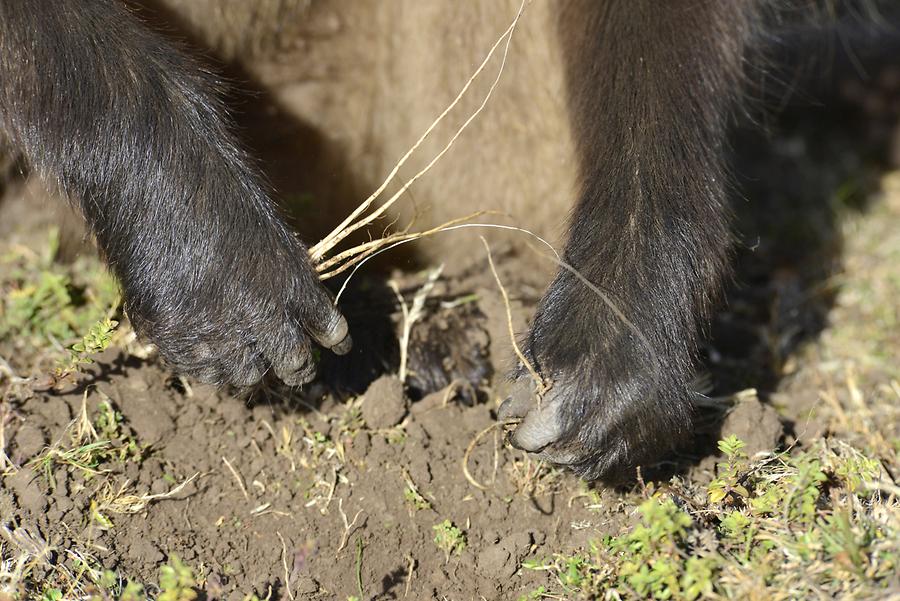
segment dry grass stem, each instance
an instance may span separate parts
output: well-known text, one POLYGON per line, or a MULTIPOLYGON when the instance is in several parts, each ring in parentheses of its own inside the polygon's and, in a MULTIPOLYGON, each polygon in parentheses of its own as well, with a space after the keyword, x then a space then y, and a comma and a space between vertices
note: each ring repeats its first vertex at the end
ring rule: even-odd
POLYGON ((0 524, 0 532, 9 543, 22 552, 27 561, 32 561, 43 566, 56 549, 50 545, 38 534, 32 532, 22 527, 17 527, 11 531, 5 524, 0 524))
MULTIPOLYGON (((454 99, 395 165, 381 185, 344 220, 318 243, 309 249, 310 258, 315 265, 322 263, 326 255, 352 233, 367 226, 384 215, 388 210, 413 184, 433 167, 449 150, 463 132, 479 114, 483 111, 499 83, 506 64, 513 33, 524 10, 526 0, 523 0, 513 21, 495 42, 484 59, 454 99), (486 67, 502 43, 504 47, 501 62, 497 73, 481 103, 468 117, 439 152, 421 169, 401 186, 399 190, 369 214, 363 217, 396 176, 403 165, 430 135, 434 130, 457 105, 486 67)), ((429 233, 409 234, 403 232, 401 236, 413 236, 417 239, 429 233)), ((386 246, 392 243, 389 236, 381 240, 380 246, 386 246)))
POLYGON ((287 563, 287 549, 285 541, 281 533, 276 531, 276 534, 280 540, 282 547, 282 551, 281 558, 284 571, 285 585, 289 596, 291 600, 295 600, 295 595, 293 593, 291 585, 291 575, 287 563))
MULTIPOLYGON (((534 238, 544 245, 559 259, 559 254, 555 249, 547 240, 536 234, 526 229, 520 227, 501 224, 481 223, 463 223, 456 225, 451 225, 441 226, 438 231, 432 233, 440 233, 469 228, 483 228, 522 232, 534 238)), ((341 286, 335 298, 335 304, 338 303, 343 293, 358 270, 367 262, 376 256, 399 246, 413 241, 413 239, 405 239, 390 244, 376 250, 367 256, 360 259, 344 282, 341 286)), ((330 273, 327 277, 331 277, 330 273)))
POLYGON ((328 494, 323 505, 320 510, 320 513, 324 515, 328 513, 328 507, 333 499, 337 484, 339 479, 338 472, 336 467, 332 467, 333 478, 331 483, 329 485, 329 489, 328 494))
POLYGON ((387 282, 397 297, 403 317, 402 332, 400 339, 400 364, 398 372, 398 377, 401 382, 405 382, 407 374, 408 349, 412 326, 422 317, 426 299, 434 287, 443 270, 443 264, 429 272, 423 285, 415 294, 411 305, 407 305, 396 282, 392 280, 387 282))
POLYGON ((394 245, 399 242, 408 242, 431 236, 478 217, 491 213, 490 211, 478 211, 468 215, 449 221, 428 230, 412 233, 401 232, 387 235, 381 238, 369 241, 356 246, 324 261, 316 266, 320 279, 324 280, 329 279, 341 273, 372 256, 380 249, 394 245))
POLYGON ((344 527, 335 556, 337 558, 338 554, 345 548, 350 536, 354 530, 358 519, 362 513, 362 510, 358 510, 352 521, 348 521, 346 513, 342 510, 342 503, 343 499, 338 499, 338 507, 344 527))
POLYGON ((493 430, 506 426, 506 422, 496 422, 479 432, 469 443, 462 459, 462 468, 464 476, 469 483, 481 490, 486 490, 489 488, 474 478, 468 468, 469 458, 474 449, 482 438, 493 430))
POLYGON ((472 383, 465 379, 461 378, 458 378, 451 381, 447 387, 442 398, 441 407, 443 408, 447 407, 451 399, 453 399, 455 394, 461 391, 468 392, 471 399, 477 399, 476 390, 472 383))
POLYGON ((427 504, 427 508, 431 508, 431 503, 423 495, 413 480, 411 475, 406 468, 401 468, 401 475, 408 489, 416 499, 417 501, 420 500, 427 504))
POLYGON ((883 479, 879 479, 872 481, 867 481, 863 483, 864 489, 876 492, 885 492, 895 499, 900 499, 900 487, 896 484, 883 479))
POLYGON ((415 573, 415 560, 411 554, 406 556, 407 562, 407 574, 404 593, 404 597, 408 597, 410 589, 415 573))
POLYGON ((233 476, 244 496, 247 501, 250 500, 248 492, 244 484, 243 480, 238 472, 226 458, 222 456, 222 460, 233 476))
POLYGON ((174 488, 165 493, 137 495, 123 494, 128 485, 128 481, 120 487, 119 492, 111 501, 105 504, 105 508, 115 513, 124 514, 133 514, 141 512, 152 502, 170 498, 182 492, 186 486, 200 475, 198 472, 174 488))
POLYGON ((87 409, 87 397, 91 388, 86 388, 82 396, 82 400, 79 414, 75 421, 75 425, 73 435, 74 440, 78 445, 86 442, 91 442, 99 440, 99 436, 96 431, 90 419, 87 409))
POLYGON ((19 470, 17 468, 6 453, 6 436, 5 431, 7 422, 11 420, 11 412, 5 403, 0 400, 0 475, 13 474, 19 470))
POLYGON ((0 376, 2 376, 1 381, 4 377, 11 385, 25 384, 29 383, 32 379, 20 377, 4 357, 0 356, 0 376))
POLYGON ((481 236, 481 240, 486 250, 490 268, 500 290, 503 299, 507 317, 508 330, 514 351, 517 357, 522 364, 528 371, 535 383, 538 400, 541 399, 550 387, 549 383, 545 381, 543 377, 539 375, 521 350, 517 343, 512 320, 512 313, 508 295, 506 290, 502 283, 495 266, 490 248, 485 239, 481 236))

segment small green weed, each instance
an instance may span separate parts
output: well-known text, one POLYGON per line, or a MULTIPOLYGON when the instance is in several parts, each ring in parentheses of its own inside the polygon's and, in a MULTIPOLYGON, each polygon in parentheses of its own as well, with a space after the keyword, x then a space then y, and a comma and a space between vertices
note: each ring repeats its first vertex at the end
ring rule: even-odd
POLYGON ((297 422, 304 434, 303 439, 306 445, 307 453, 302 456, 300 460, 300 465, 305 468, 315 468, 336 458, 339 463, 343 463, 344 455, 343 446, 334 442, 329 436, 315 429, 306 418, 299 418, 297 422))
POLYGON ((176 554, 169 557, 169 562, 161 568, 159 582, 161 591, 157 601, 192 601, 198 597, 196 589, 197 585, 191 568, 184 564, 176 554))
MULTIPOLYGON (((109 320, 119 304, 120 294, 117 282, 96 257, 83 257, 70 264, 62 265, 54 261, 58 244, 57 230, 52 230, 49 235, 48 250, 41 254, 17 246, 0 257, 0 342, 14 343, 23 359, 32 359, 39 355, 55 356, 59 360, 63 348, 85 342, 81 333, 91 332, 95 324, 109 320)), ((79 356, 83 359, 88 353, 87 346, 79 356)))
POLYGON ((542 599, 547 596, 547 590, 544 586, 540 586, 527 594, 523 594, 518 597, 517 601, 533 601, 542 599))
POLYGON ((415 511, 432 509, 432 507, 429 501, 423 497, 419 491, 409 485, 404 489, 403 496, 408 506, 415 511))
POLYGON ((143 586, 130 580, 123 580, 117 573, 111 570, 102 570, 95 582, 96 587, 100 589, 100 593, 95 593, 87 597, 88 601, 146 601, 147 597, 143 586))
POLYGON ((523 568, 550 571, 567 595, 581 598, 694 599, 711 597, 796 599, 820 596, 841 597, 892 585, 900 566, 900 505, 895 498, 881 498, 870 483, 888 480, 881 464, 843 443, 824 441, 806 450, 794 450, 753 463, 743 451, 744 443, 730 436, 718 444, 726 460, 718 464, 716 478, 706 490, 707 506, 679 505, 676 499, 697 497, 674 480, 672 497, 657 493, 639 505, 640 523, 625 533, 593 543, 585 554, 554 556, 550 561, 525 561, 523 568))
POLYGON ((63 597, 63 593, 60 589, 54 588, 50 588, 44 590, 41 596, 41 601, 60 601, 63 597))
MULTIPOLYGON (((38 564, 28 560, 28 552, 17 556, 13 547, 0 544, 0 601, 24 601, 33 599, 41 601, 64 601, 72 599, 81 599, 87 601, 148 601, 149 597, 143 585, 112 570, 106 569, 95 563, 91 555, 78 548, 70 548, 70 553, 75 559, 69 569, 63 565, 54 570, 37 575, 33 570, 38 564)), ((152 598, 162 601, 193 601, 198 598, 200 585, 196 580, 191 569, 173 554, 161 569, 158 585, 150 585, 150 590, 159 590, 158 595, 152 598)), ((28 540, 42 544, 46 544, 40 537, 28 535, 28 540)))
POLYGON ((50 448, 32 462, 36 468, 44 473, 48 481, 53 482, 52 470, 55 465, 61 465, 79 470, 87 479, 107 471, 99 467, 108 453, 112 445, 110 441, 98 441, 81 445, 68 449, 50 448))
POLYGON ((741 483, 741 475, 748 467, 747 454, 742 450, 745 446, 744 442, 732 435, 718 442, 718 448, 726 457, 726 462, 719 464, 717 478, 711 482, 708 488, 708 499, 710 503, 719 503, 734 496, 745 498, 750 494, 741 483))
POLYGON ((465 534, 448 519, 432 527, 436 534, 435 535, 434 541, 438 548, 444 552, 445 556, 445 561, 449 562, 451 555, 461 555, 465 549, 467 543, 465 534))
POLYGON ((104 318, 91 326, 88 333, 84 335, 81 341, 76 343, 70 347, 68 359, 60 363, 56 371, 56 378, 61 379, 77 371, 80 366, 93 363, 92 355, 102 352, 108 348, 112 339, 112 334, 118 324, 115 320, 104 318))
POLYGON ((403 493, 404 499, 410 510, 410 514, 419 511, 432 509, 432 505, 421 493, 409 473, 405 469, 401 472, 406 485, 403 493))
POLYGON ((92 421, 87 414, 87 392, 85 392, 81 415, 69 427, 69 436, 70 448, 56 443, 31 461, 31 465, 44 474, 49 484, 54 485, 53 471, 56 466, 63 466, 71 470, 78 470, 86 480, 107 472, 112 464, 128 462, 140 462, 146 449, 140 446, 135 438, 126 430, 121 413, 116 410, 109 399, 102 400, 98 406, 99 412, 92 421))

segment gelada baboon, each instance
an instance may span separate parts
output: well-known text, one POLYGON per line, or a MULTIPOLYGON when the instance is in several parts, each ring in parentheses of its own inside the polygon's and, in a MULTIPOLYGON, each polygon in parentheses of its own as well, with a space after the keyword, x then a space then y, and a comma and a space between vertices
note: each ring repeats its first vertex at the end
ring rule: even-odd
MULTIPOLYGON (((307 383, 315 374, 314 344, 341 355, 352 347, 348 326, 308 262, 306 249, 275 211, 270 190, 235 137, 218 78, 147 14, 177 16, 182 29, 226 59, 237 62, 329 141, 330 148, 372 181, 392 164, 443 107, 518 8, 518 1, 394 0, 383 2, 292 0, 166 0, 148 8, 111 0, 0 0, 0 126, 35 169, 77 201, 105 257, 120 280, 132 324, 176 369, 208 382, 248 386, 270 369, 288 385, 307 383)), ((473 129, 415 190, 436 223, 480 207, 506 211, 540 233, 553 232, 573 200, 564 259, 614 301, 615 309, 562 267, 547 288, 525 340, 525 353, 552 386, 538 405, 532 378, 523 368, 513 373, 513 393, 500 410, 501 418, 523 417, 511 442, 589 477, 609 477, 665 452, 687 436, 691 420, 690 389, 699 337, 728 267, 729 221, 725 201, 727 177, 723 148, 729 116, 740 100, 746 60, 760 35, 764 3, 759 0, 534 0, 520 22, 501 89, 473 129)))

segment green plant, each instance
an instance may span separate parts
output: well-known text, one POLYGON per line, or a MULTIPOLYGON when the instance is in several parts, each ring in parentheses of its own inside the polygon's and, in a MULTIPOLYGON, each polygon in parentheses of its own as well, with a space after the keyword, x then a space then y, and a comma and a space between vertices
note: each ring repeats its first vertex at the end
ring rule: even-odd
POLYGON ((58 366, 56 375, 59 379, 79 370, 80 366, 93 363, 92 355, 102 352, 109 347, 113 332, 118 324, 115 320, 105 318, 93 324, 81 340, 70 347, 68 359, 58 366))
POLYGON ((415 511, 431 509, 431 504, 416 490, 412 486, 407 486, 403 492, 404 498, 407 504, 415 511))
POLYGON ((46 251, 40 254, 19 247, 0 256, 0 341, 14 339, 24 356, 29 357, 42 352, 54 357, 60 345, 69 346, 78 343, 82 337, 80 333, 87 331, 95 324, 111 316, 118 306, 120 295, 117 282, 96 257, 82 257, 71 263, 64 265, 54 262, 58 241, 56 230, 51 230, 46 251))
POLYGON ((465 534, 448 519, 446 519, 432 527, 435 532, 434 541, 438 548, 444 552, 445 556, 445 561, 449 562, 450 555, 461 555, 465 549, 467 543, 465 534))
POLYGON ((143 601, 146 597, 143 585, 128 580, 119 597, 119 601, 143 601))
POLYGON ((192 601, 197 598, 196 583, 192 570, 182 562, 178 555, 172 554, 169 558, 168 563, 160 568, 159 584, 161 591, 157 601, 192 601))
POLYGON ((527 594, 523 594, 518 597, 517 601, 531 601, 538 600, 544 598, 547 592, 546 588, 544 586, 540 586, 527 594))
POLYGON ((110 450, 101 458, 105 460, 122 462, 127 460, 140 461, 145 449, 141 448, 133 436, 126 431, 123 415, 114 406, 110 400, 104 400, 99 403, 99 412, 94 419, 92 426, 94 431, 99 439, 109 440, 111 445, 110 450))
POLYGON ((44 590, 41 597, 41 601, 58 601, 62 600, 63 596, 63 592, 59 589, 55 588, 49 588, 44 590))
POLYGON ((72 319, 72 299, 69 291, 70 281, 65 275, 44 271, 37 274, 36 280, 11 290, 7 296, 3 323, 0 327, 0 335, 5 336, 17 335, 24 336, 53 336, 59 338, 67 338, 73 336, 72 319))
POLYGON ((570 555, 557 554, 547 561, 528 560, 522 563, 525 569, 550 571, 564 590, 563 597, 651 599, 745 598, 750 594, 788 598, 805 598, 825 594, 832 597, 855 596, 858 590, 874 592, 890 585, 900 567, 900 515, 894 500, 873 496, 871 482, 886 478, 879 462, 845 444, 825 440, 808 449, 796 449, 754 462, 745 457, 742 441, 730 436, 718 444, 726 459, 718 464, 716 478, 707 489, 706 504, 691 502, 680 505, 677 499, 702 499, 676 479, 670 485, 672 495, 654 494, 639 506, 640 523, 620 534, 591 543, 588 550, 570 555))
POLYGON ((860 453, 852 451, 834 465, 834 474, 845 483, 851 493, 868 496, 869 492, 865 487, 865 483, 876 479, 883 469, 879 461, 865 456, 860 453))
POLYGON ((89 597, 87 601, 146 601, 147 598, 143 586, 130 580, 123 582, 119 575, 115 572, 111 570, 102 570, 96 582, 102 593, 98 594, 94 594, 89 597))
POLYGON ((741 473, 747 469, 748 457, 743 450, 745 443, 732 435, 718 442, 718 448, 726 457, 726 462, 718 464, 718 478, 712 481, 708 487, 708 499, 710 503, 720 503, 732 496, 746 498, 749 494, 747 488, 740 483, 741 473))
POLYGON ((70 449, 50 448, 32 461, 32 465, 44 473, 48 481, 53 483, 52 468, 56 465, 61 465, 80 470, 84 476, 88 478, 106 472, 100 466, 112 446, 111 441, 97 441, 91 443, 80 445, 70 449))
POLYGON ((622 558, 618 572, 618 582, 635 590, 640 596, 664 599, 674 596, 687 599, 695 599, 712 584, 713 565, 707 562, 691 564, 692 569, 683 571, 681 565, 684 554, 687 531, 693 524, 693 519, 670 499, 651 497, 640 506, 641 524, 625 535, 610 539, 607 544, 608 549, 622 558))
POLYGON ((403 496, 411 514, 416 511, 427 510, 433 509, 431 503, 421 494, 409 473, 404 469, 402 473, 406 486, 403 492, 403 496))
POLYGON ((122 415, 114 407, 108 399, 101 402, 99 406, 100 412, 91 420, 87 417, 86 395, 80 418, 70 425, 70 449, 58 444, 47 449, 30 462, 36 469, 43 472, 48 482, 53 486, 53 468, 58 465, 77 470, 87 479, 109 471, 109 466, 104 464, 130 461, 140 462, 145 451, 131 434, 125 431, 122 415))

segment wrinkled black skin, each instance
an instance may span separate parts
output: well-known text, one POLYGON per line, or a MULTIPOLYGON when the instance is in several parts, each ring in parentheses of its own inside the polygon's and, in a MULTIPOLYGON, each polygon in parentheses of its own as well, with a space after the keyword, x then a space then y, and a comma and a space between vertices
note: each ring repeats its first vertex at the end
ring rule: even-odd
POLYGON ((216 79, 178 49, 142 25, 122 4, 104 0, 1 0, 0 5, 0 126, 45 178, 57 181, 70 198, 77 199, 106 259, 122 283, 126 310, 135 328, 155 344, 174 368, 206 382, 242 386, 253 384, 270 368, 287 384, 303 384, 315 375, 312 340, 343 354, 351 345, 346 324, 309 263, 306 251, 277 214, 260 176, 229 133, 230 121, 220 101, 216 79))
MULTIPOLYGON (((565 260, 610 297, 608 304, 564 268, 560 270, 540 304, 525 350, 551 387, 537 407, 530 375, 519 369, 512 399, 501 410, 501 417, 525 417, 512 442, 592 478, 613 478, 670 450, 690 434, 691 407, 688 383, 693 373, 698 337, 727 269, 729 233, 723 146, 727 121, 740 89, 743 58, 756 21, 752 0, 576 0, 560 7, 560 35, 567 58, 568 91, 583 183, 571 220, 565 260)), ((314 375, 310 338, 343 353, 350 348, 346 325, 308 263, 305 250, 279 218, 255 168, 236 145, 212 75, 146 27, 118 3, 105 0, 0 0, 0 125, 36 168, 78 200, 107 260, 122 282, 129 317, 175 368, 209 382, 250 385, 269 368, 290 385, 307 381, 314 375)))

